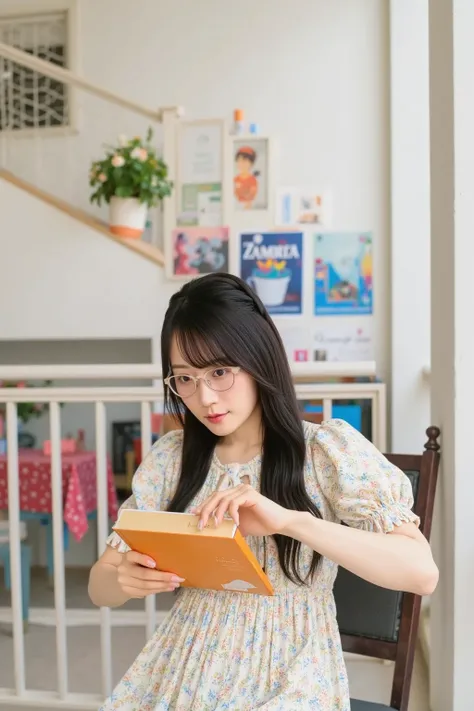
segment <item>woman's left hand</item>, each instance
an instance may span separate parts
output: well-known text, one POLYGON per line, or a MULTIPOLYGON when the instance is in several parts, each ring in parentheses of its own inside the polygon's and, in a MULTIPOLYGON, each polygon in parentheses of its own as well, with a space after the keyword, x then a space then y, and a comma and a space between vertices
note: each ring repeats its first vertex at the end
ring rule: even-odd
POLYGON ((200 518, 198 526, 204 528, 211 517, 217 527, 222 521, 224 516, 227 512, 239 527, 243 536, 263 536, 283 533, 288 525, 294 517, 296 512, 287 509, 272 501, 258 492, 248 484, 241 485, 221 491, 217 491, 198 507, 194 511, 200 518))

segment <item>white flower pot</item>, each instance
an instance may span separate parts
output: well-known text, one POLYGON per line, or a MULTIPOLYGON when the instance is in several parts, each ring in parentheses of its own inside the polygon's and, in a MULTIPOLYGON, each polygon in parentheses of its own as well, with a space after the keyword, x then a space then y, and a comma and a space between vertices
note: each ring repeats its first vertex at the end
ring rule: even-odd
POLYGON ((144 230, 147 217, 147 205, 144 203, 140 203, 138 199, 134 198, 128 198, 112 197, 109 206, 109 215, 110 229, 112 233, 122 237, 140 238, 144 230))

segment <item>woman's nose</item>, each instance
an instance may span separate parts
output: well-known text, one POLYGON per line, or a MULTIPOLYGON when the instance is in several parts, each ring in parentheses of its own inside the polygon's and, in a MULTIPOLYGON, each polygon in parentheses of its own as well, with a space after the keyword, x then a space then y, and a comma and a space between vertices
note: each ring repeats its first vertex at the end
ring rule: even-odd
POLYGON ((199 383, 198 388, 200 400, 203 406, 208 407, 211 405, 216 403, 218 399, 217 392, 210 388, 204 380, 200 380, 199 383))

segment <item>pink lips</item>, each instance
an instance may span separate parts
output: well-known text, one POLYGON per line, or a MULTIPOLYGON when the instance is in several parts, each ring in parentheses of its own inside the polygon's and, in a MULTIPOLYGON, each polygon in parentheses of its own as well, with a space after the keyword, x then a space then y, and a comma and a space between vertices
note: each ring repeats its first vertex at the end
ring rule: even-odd
POLYGON ((222 413, 220 414, 212 415, 208 415, 207 417, 208 421, 214 424, 221 423, 228 413, 222 413))

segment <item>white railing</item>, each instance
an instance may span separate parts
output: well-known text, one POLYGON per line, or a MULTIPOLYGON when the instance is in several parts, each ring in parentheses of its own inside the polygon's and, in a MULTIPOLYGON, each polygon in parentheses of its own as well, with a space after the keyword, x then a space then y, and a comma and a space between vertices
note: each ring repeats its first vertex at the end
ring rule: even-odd
MULTIPOLYGON (((7 417, 8 496, 12 597, 12 609, 0 609, 0 620, 13 622, 13 639, 15 678, 14 688, 0 688, 0 708, 3 704, 70 709, 97 709, 103 698, 109 695, 116 680, 112 678, 111 626, 143 625, 149 639, 162 616, 156 609, 154 596, 146 599, 143 611, 101 610, 66 610, 63 526, 63 504, 61 456, 61 403, 95 402, 95 420, 97 479, 97 555, 102 553, 109 530, 107 490, 106 403, 131 402, 141 403, 142 456, 151 449, 151 412, 162 408, 163 394, 160 367, 153 365, 110 365, 104 366, 0 366, 0 380, 40 380, 44 378, 85 380, 148 379, 159 382, 149 386, 89 386, 37 388, 0 388, 0 403, 6 403, 7 417), (19 466, 17 404, 24 402, 49 403, 50 420, 54 562, 54 610, 30 609, 30 623, 50 624, 56 628, 57 690, 49 692, 26 688, 25 644, 21 600, 19 466), (100 625, 102 674, 101 695, 70 693, 68 682, 67 628, 80 625, 100 625)), ((330 419, 334 402, 341 400, 369 400, 372 404, 372 440, 381 451, 386 449, 385 385, 374 382, 358 383, 296 382, 295 387, 299 399, 323 401, 323 419, 330 419)), ((342 375, 374 375, 374 363, 357 364, 319 363, 298 365, 293 372, 295 380, 338 377, 342 375)))
MULTIPOLYGON (((174 165, 173 126, 184 110, 179 105, 153 108, 128 99, 97 84, 70 70, 44 60, 0 41, 0 172, 10 173, 21 180, 64 202, 107 221, 106 208, 91 206, 89 200, 90 190, 88 178, 91 162, 103 156, 104 143, 116 144, 118 136, 145 136, 150 125, 155 133, 154 141, 162 146, 161 154, 172 172, 174 165), (46 91, 30 90, 29 86, 38 87, 38 77, 47 77, 65 86, 60 116, 49 117, 51 103, 57 93, 54 87, 49 98, 46 91), (17 66, 32 72, 27 81, 14 71, 17 66), (40 105, 40 96, 47 96, 40 105)), ((158 247, 160 242, 160 213, 155 209, 150 212, 151 226, 143 238, 158 247)))

